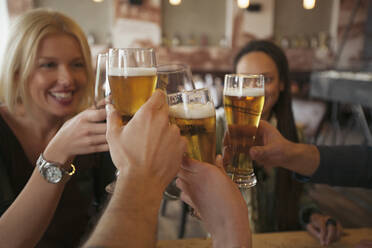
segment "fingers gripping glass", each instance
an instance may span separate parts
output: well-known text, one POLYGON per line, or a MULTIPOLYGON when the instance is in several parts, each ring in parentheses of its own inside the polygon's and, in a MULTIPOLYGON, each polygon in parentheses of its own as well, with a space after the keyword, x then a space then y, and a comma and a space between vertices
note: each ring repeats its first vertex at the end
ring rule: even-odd
MULTIPOLYGON (((170 122, 177 125, 179 127, 181 135, 187 139, 187 155, 192 158, 197 160, 214 164, 216 152, 216 119, 214 105, 207 89, 196 89, 198 90, 186 91, 168 95, 169 113, 170 122)), ((166 190, 164 194, 173 197, 178 197, 178 195, 175 196, 170 192, 166 190)))
POLYGON ((256 132, 260 119, 264 103, 264 75, 229 74, 225 76, 224 94, 224 106, 226 119, 228 128, 227 129, 229 140, 228 139, 230 155, 229 156, 230 160, 226 168, 227 173, 240 188, 249 188, 255 186, 257 182, 256 177, 253 170, 252 161, 249 156, 249 149, 254 143, 256 132))
MULTIPOLYGON (((110 101, 121 115, 123 124, 128 123, 141 106, 147 101, 155 90, 157 79, 156 58, 154 49, 148 48, 114 48, 109 50, 108 59, 108 78, 110 93, 110 101)), ((109 193, 113 193, 114 187, 114 183, 112 183, 105 188, 109 193)))

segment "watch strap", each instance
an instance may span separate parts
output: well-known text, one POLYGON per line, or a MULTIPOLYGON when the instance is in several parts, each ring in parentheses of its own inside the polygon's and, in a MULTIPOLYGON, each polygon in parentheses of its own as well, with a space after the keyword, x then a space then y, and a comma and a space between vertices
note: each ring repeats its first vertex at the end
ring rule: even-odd
POLYGON ((42 153, 41 153, 36 163, 36 165, 38 168, 38 169, 40 173, 42 169, 45 165, 49 164, 53 164, 51 165, 58 167, 63 173, 63 174, 71 176, 74 174, 75 174, 76 170, 75 166, 71 163, 70 165, 70 169, 69 171, 65 169, 64 169, 62 164, 57 162, 53 162, 47 161, 44 157, 42 153))

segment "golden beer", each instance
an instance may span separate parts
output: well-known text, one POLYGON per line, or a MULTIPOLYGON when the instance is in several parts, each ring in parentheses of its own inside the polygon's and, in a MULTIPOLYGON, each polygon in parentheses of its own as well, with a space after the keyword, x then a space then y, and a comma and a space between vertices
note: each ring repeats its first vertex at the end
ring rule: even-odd
POLYGON ((123 124, 126 124, 134 115, 138 110, 150 97, 154 91, 156 86, 156 68, 135 68, 127 68, 120 70, 115 68, 111 69, 108 77, 111 93, 111 98, 112 102, 121 115, 122 116, 123 124))
POLYGON ((197 160, 214 164, 215 160, 216 146, 216 118, 213 103, 209 102, 207 104, 193 103, 186 103, 188 104, 181 103, 170 106, 169 112, 170 122, 177 125, 180 129, 181 135, 187 138, 188 144, 188 155, 192 158, 197 160))
POLYGON ((226 169, 227 173, 232 177, 235 182, 243 181, 248 177, 254 173, 253 170, 252 162, 249 156, 249 149, 254 143, 256 132, 260 119, 264 103, 264 88, 246 88, 244 89, 230 89, 224 92, 224 103, 225 115, 227 120, 230 142, 232 150, 231 159, 226 169))

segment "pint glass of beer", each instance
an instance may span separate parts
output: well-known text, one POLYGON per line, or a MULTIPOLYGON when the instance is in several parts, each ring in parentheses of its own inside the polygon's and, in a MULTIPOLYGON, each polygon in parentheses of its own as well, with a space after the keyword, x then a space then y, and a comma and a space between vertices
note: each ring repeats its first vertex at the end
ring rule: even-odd
POLYGON ((111 92, 111 100, 116 109, 119 111, 122 117, 123 124, 126 124, 134 115, 139 108, 147 101, 154 91, 156 87, 157 76, 156 71, 156 61, 154 49, 132 48, 119 49, 115 48, 109 50, 108 79, 111 92))
MULTIPOLYGON (((150 98, 156 87, 157 76, 156 71, 156 62, 155 51, 151 48, 114 48, 109 50, 108 57, 108 78, 110 93, 110 101, 121 115, 122 119, 122 124, 126 125, 142 105, 150 98)), ((115 183, 111 183, 106 187, 106 191, 113 194, 115 183)))
MULTIPOLYGON (((191 71, 189 66, 185 64, 163 64, 157 66, 157 88, 164 90, 168 94, 172 94, 176 93, 195 89, 194 83, 193 83, 191 71)), ((179 199, 180 194, 180 190, 175 186, 177 185, 174 179, 167 187, 164 193, 165 198, 168 199, 175 200, 179 199)))
POLYGON ((231 151, 230 160, 226 168, 226 171, 233 181, 238 184, 239 188, 249 188, 255 186, 257 182, 252 165, 252 161, 249 156, 249 149, 254 143, 256 132, 260 119, 264 103, 264 75, 227 74, 229 75, 225 75, 224 92, 224 107, 227 124, 227 129, 231 151))
POLYGON ((171 123, 175 124, 179 127, 182 136, 186 137, 188 144, 188 156, 197 160, 214 164, 215 160, 216 144, 216 121, 214 105, 207 89, 198 89, 190 91, 185 91, 168 95, 169 113, 171 123))
MULTIPOLYGON (((169 114, 170 122, 177 125, 179 127, 181 135, 187 138, 187 153, 189 157, 197 160, 214 164, 216 153, 216 118, 214 105, 207 89, 202 88, 189 91, 184 91, 172 94, 168 94, 169 114)), ((171 199, 178 199, 180 191, 175 187, 174 182, 169 185, 164 193, 165 196, 171 199)))

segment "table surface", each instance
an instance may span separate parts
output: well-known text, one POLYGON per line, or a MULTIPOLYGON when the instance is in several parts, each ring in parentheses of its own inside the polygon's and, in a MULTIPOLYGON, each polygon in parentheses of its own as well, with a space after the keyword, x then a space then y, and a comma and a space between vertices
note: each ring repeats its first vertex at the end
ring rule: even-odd
MULTIPOLYGON (((287 232, 273 233, 257 234, 253 234, 253 247, 266 248, 321 248, 325 248, 320 245, 318 241, 311 237, 307 232, 301 231, 295 232, 287 232)), ((330 248, 351 248, 355 246, 360 240, 365 239, 372 239, 372 228, 360 228, 356 229, 345 229, 344 234, 341 240, 327 247, 330 248)), ((162 240, 157 243, 157 248, 171 248, 175 247, 180 248, 211 248, 211 239, 185 239, 183 240, 162 240)))

